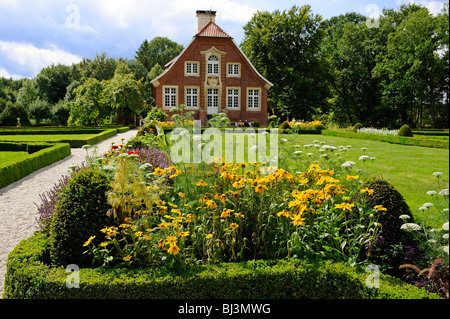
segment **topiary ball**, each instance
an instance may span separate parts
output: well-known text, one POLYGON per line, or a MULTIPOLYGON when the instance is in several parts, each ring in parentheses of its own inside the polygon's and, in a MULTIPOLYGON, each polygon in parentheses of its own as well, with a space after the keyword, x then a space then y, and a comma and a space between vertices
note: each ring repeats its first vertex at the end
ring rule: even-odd
POLYGON ((359 129, 363 127, 364 126, 360 123, 357 123, 353 128, 353 132, 357 132, 359 129))
POLYGON ((286 121, 285 121, 280 125, 280 129, 289 129, 291 128, 289 123, 286 121))
POLYGON ((381 235, 386 245, 399 244, 404 238, 403 233, 400 228, 404 222, 400 219, 401 214, 410 216, 410 220, 412 220, 412 215, 410 210, 402 195, 387 181, 378 178, 374 178, 365 182, 361 187, 361 189, 369 189, 374 191, 370 196, 367 192, 362 193, 359 191, 352 197, 352 202, 364 203, 367 209, 380 205, 387 209, 386 211, 378 211, 374 214, 378 214, 378 221, 381 225, 381 235))
POLYGON ((406 124, 399 129, 397 136, 413 137, 413 134, 411 128, 406 124))
POLYGON ((92 257, 84 253, 87 249, 82 245, 92 236, 96 236, 95 242, 99 243, 104 238, 100 230, 114 222, 112 218, 106 216, 107 212, 110 207, 107 200, 107 192, 110 190, 109 181, 105 173, 96 169, 88 168, 75 173, 61 192, 54 214, 51 221, 50 236, 51 247, 50 248, 50 255, 52 262, 55 266, 66 266, 70 264, 75 264, 81 267, 87 267, 92 265, 92 257))

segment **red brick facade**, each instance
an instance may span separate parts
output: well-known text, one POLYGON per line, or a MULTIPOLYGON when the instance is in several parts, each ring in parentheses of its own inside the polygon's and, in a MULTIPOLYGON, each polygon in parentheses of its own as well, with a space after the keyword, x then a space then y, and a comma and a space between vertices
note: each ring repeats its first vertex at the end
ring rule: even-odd
POLYGON ((267 95, 272 84, 259 74, 235 43, 232 38, 223 31, 214 22, 213 17, 197 34, 180 55, 166 65, 165 72, 152 81, 156 105, 171 116, 170 108, 183 104, 187 105, 185 111, 193 111, 194 119, 201 120, 202 126, 206 126, 208 117, 213 113, 224 112, 233 124, 240 121, 252 123, 257 120, 261 126, 267 125, 267 95))

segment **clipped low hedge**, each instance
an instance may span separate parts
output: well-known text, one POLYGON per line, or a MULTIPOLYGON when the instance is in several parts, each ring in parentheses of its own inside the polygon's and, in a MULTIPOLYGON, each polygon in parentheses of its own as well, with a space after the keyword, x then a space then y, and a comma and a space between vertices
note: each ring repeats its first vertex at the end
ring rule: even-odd
POLYGON ((240 263, 226 263, 208 266, 196 266, 180 274, 160 269, 127 270, 123 269, 104 270, 87 268, 79 270, 79 287, 67 288, 66 281, 73 285, 72 277, 73 273, 63 268, 52 268, 46 265, 49 261, 49 241, 41 232, 36 232, 33 236, 20 242, 8 256, 4 298, 47 299, 210 299, 338 299, 440 299, 438 295, 433 294, 397 279, 384 275, 380 275, 380 288, 367 288, 366 283, 368 274, 362 269, 351 268, 346 265, 328 262, 311 264, 297 260, 285 261, 252 261, 240 263))
POLYGON ((6 166, 0 168, 0 188, 4 187, 28 175, 37 170, 60 160, 71 154, 70 145, 66 143, 24 143, 0 142, 0 150, 23 151, 27 151, 30 155, 23 159, 11 163, 6 166))
POLYGON ((356 132, 358 133, 351 132, 331 130, 323 130, 322 135, 332 136, 361 139, 377 141, 386 142, 394 144, 398 144, 416 146, 435 148, 449 149, 449 141, 442 140, 424 139, 420 139, 420 137, 408 137, 387 135, 364 133, 356 132))
POLYGON ((117 129, 111 129, 103 131, 95 136, 90 138, 70 139, 66 140, 62 139, 57 142, 64 143, 68 143, 70 144, 72 148, 80 148, 84 145, 88 145, 86 144, 92 145, 96 144, 104 140, 113 136, 117 135, 118 132, 117 129))

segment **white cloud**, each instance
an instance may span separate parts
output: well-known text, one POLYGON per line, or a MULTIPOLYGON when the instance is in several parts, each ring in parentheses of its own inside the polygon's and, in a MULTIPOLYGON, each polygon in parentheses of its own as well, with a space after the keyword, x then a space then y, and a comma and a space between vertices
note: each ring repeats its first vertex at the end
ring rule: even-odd
POLYGON ((8 79, 12 78, 13 80, 17 80, 23 78, 24 78, 24 76, 17 74, 10 74, 6 69, 2 68, 0 68, 0 77, 6 78, 8 79))
POLYGON ((428 8, 429 12, 433 14, 437 14, 440 12, 443 7, 444 3, 444 1, 436 1, 418 0, 396 0, 396 6, 400 6, 404 4, 414 3, 418 5, 421 5, 428 8))
POLYGON ((69 65, 80 62, 81 58, 77 56, 61 50, 55 45, 50 45, 46 48, 38 48, 29 43, 8 42, 0 41, 0 55, 2 59, 7 59, 20 67, 25 67, 31 74, 35 75, 40 72, 43 68, 53 64, 62 64, 69 65))

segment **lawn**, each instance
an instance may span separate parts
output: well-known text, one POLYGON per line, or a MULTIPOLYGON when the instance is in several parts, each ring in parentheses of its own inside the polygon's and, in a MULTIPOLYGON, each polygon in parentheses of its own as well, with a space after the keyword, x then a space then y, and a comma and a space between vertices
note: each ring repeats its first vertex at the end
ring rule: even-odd
MULTIPOLYGON (((284 138, 289 141, 281 146, 281 153, 287 153, 294 150, 293 145, 302 145, 294 149, 309 152, 310 148, 305 149, 304 145, 310 144, 317 141, 337 147, 351 145, 351 149, 343 154, 344 159, 353 161, 360 165, 359 157, 363 154, 362 148, 367 148, 364 153, 371 157, 375 157, 375 161, 368 161, 365 165, 366 173, 363 177, 376 176, 381 177, 393 184, 396 189, 402 194, 416 219, 432 227, 439 227, 448 220, 449 214, 441 212, 442 208, 448 208, 448 203, 440 209, 422 211, 418 209, 426 202, 434 203, 433 198, 426 193, 433 190, 438 192, 449 187, 449 150, 392 144, 374 141, 327 136, 307 135, 280 135, 280 139, 284 138), (435 171, 445 174, 439 179, 432 175, 435 171)), ((296 163, 291 160, 291 164, 296 163)))
POLYGON ((8 162, 19 160, 24 158, 28 156, 29 154, 28 152, 24 152, 6 151, 0 151, 0 167, 7 166, 5 165, 9 163, 8 162))

